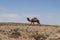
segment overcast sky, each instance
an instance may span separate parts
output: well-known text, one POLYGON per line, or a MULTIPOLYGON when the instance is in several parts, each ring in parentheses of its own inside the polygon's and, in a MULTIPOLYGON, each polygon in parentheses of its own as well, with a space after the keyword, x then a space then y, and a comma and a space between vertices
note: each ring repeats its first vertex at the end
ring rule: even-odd
POLYGON ((31 17, 36 17, 40 20, 41 24, 53 24, 60 25, 60 0, 0 0, 0 22, 20 22, 24 23, 28 22, 26 19, 26 17, 33 18, 31 17))

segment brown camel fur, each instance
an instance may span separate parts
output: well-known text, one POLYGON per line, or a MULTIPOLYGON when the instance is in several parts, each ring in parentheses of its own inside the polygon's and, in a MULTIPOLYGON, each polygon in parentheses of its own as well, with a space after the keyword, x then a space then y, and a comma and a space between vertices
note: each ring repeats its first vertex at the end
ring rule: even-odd
POLYGON ((34 22, 38 22, 36 23, 40 24, 39 20, 35 17, 31 19, 27 18, 28 21, 34 24, 34 22))

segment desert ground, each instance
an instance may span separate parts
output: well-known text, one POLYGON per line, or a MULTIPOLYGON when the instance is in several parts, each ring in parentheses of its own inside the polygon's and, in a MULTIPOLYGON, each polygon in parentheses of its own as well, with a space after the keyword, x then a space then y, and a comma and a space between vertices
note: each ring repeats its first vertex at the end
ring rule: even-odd
POLYGON ((28 24, 20 23, 0 23, 0 40, 60 40, 60 26, 58 25, 42 25, 44 24, 40 25, 35 24, 35 25, 30 24, 26 23, 28 24))

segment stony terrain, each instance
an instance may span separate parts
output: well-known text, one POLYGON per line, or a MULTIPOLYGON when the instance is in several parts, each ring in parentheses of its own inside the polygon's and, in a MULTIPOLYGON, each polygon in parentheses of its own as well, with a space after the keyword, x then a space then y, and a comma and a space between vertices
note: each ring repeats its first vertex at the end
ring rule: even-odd
POLYGON ((0 23, 0 40, 60 40, 60 26, 54 25, 33 25, 29 24, 15 23, 0 23))

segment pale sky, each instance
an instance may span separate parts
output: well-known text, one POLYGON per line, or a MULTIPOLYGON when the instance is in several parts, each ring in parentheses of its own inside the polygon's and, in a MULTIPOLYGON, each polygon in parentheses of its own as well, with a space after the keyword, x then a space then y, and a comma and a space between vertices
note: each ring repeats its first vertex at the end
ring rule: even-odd
POLYGON ((28 22, 26 18, 26 17, 33 18, 31 17, 36 17, 40 20, 41 24, 49 24, 60 25, 60 17, 59 19, 60 15, 60 0, 0 0, 0 22, 13 22, 26 23, 28 22))

